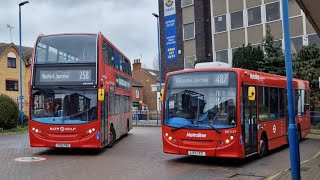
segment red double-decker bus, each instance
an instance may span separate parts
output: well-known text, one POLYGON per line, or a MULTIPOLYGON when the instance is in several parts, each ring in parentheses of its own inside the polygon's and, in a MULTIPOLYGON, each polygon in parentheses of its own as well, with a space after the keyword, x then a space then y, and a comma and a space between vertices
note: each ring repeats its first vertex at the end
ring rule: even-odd
POLYGON ((100 33, 95 34, 68 34, 42 35, 38 37, 35 47, 32 64, 31 82, 29 100, 30 104, 29 123, 30 147, 79 148, 100 148, 113 145, 115 141, 123 135, 127 134, 132 127, 131 98, 131 67, 129 59, 122 53, 109 41, 100 33))
MULTIPOLYGON (((256 71, 227 67, 227 64, 217 63, 200 63, 195 69, 189 70, 184 70, 168 73, 166 77, 164 94, 163 99, 163 114, 162 125, 163 150, 165 153, 189 155, 233 158, 244 158, 254 155, 264 156, 271 150, 288 143, 288 120, 286 88, 286 77, 256 71)), ((294 79, 292 84, 294 85, 296 122, 298 129, 298 137, 302 138, 308 135, 310 131, 309 88, 309 82, 304 80, 294 79)))

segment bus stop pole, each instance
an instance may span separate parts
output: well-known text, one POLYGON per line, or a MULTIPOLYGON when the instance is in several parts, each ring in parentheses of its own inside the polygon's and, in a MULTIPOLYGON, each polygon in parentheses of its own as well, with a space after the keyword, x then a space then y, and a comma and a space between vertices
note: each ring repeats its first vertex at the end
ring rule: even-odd
POLYGON ((288 0, 282 0, 282 4, 283 26, 284 34, 285 56, 286 75, 287 79, 287 95, 288 99, 289 117, 289 127, 288 129, 290 155, 291 177, 292 180, 299 180, 301 179, 300 170, 300 163, 299 146, 297 130, 297 126, 295 122, 294 102, 293 91, 292 67, 291 51, 290 42, 290 30, 288 12, 288 0))

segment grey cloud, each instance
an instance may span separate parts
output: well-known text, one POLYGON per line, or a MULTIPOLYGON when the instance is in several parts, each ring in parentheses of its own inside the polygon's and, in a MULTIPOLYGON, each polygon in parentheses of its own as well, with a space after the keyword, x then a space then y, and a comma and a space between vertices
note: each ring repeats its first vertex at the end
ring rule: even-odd
MULTIPOLYGON (((22 24, 23 39, 23 44, 29 46, 33 46, 38 34, 42 33, 46 34, 70 32, 96 32, 100 31, 118 47, 125 54, 132 60, 142 54, 143 58, 142 62, 152 68, 152 62, 157 53, 157 39, 156 20, 150 13, 158 11, 157 1, 151 0, 61 0, 29 0, 30 4, 25 5, 22 10, 23 19, 22 24)), ((13 30, 13 40, 17 45, 19 40, 18 25, 18 4, 22 1, 14 0, 0 0, 0 41, 10 42, 9 31, 6 27, 6 23, 15 27, 13 30)))

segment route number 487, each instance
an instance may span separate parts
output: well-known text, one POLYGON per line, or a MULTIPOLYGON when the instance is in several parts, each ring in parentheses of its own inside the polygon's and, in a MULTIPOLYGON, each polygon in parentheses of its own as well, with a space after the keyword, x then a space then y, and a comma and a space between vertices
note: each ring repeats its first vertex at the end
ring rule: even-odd
POLYGON ((217 76, 215 80, 215 83, 221 85, 227 85, 228 83, 228 74, 221 74, 217 75, 217 76))

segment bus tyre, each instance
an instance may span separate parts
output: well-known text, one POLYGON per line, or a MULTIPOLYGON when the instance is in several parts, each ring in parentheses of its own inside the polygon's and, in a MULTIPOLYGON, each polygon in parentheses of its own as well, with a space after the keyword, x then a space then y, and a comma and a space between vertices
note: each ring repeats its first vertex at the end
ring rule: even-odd
POLYGON ((116 140, 116 133, 114 128, 112 127, 110 127, 110 142, 108 146, 109 147, 111 148, 114 144, 116 140))
POLYGON ((262 136, 260 140, 260 149, 259 158, 261 158, 267 155, 268 153, 268 145, 267 138, 264 136, 262 136))

